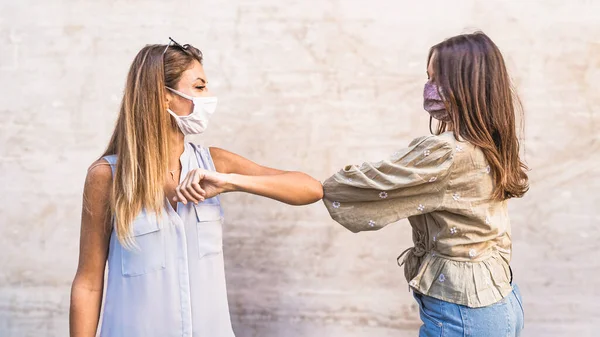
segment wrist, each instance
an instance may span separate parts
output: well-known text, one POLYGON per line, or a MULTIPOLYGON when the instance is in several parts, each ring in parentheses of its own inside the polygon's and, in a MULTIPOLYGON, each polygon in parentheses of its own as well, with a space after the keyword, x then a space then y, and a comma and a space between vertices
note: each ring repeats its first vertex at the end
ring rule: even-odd
POLYGON ((238 179, 238 174, 229 173, 227 174, 222 174, 222 179, 224 183, 223 190, 224 188, 224 193, 230 192, 234 192, 239 190, 237 181, 238 179))

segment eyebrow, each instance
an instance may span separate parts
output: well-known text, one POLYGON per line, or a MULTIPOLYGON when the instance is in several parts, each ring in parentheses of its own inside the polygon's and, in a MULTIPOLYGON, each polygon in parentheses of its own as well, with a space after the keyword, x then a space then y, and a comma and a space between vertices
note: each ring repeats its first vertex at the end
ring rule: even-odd
POLYGON ((200 80, 204 83, 202 84, 207 84, 207 81, 204 79, 199 77, 195 80, 200 80))

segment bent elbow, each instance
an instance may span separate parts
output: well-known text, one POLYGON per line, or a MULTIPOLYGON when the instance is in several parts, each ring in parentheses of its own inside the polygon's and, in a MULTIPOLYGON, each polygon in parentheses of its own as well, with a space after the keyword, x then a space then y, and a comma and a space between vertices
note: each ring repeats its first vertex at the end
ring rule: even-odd
POLYGON ((323 188, 322 184, 318 181, 313 179, 313 181, 309 183, 306 187, 305 201, 301 204, 307 205, 308 204, 312 204, 319 201, 323 199, 324 194, 323 192, 323 188))
POLYGON ((312 202, 316 202, 323 199, 324 195, 324 192, 322 184, 320 182, 316 181, 315 187, 313 189, 313 193, 314 201, 312 202))

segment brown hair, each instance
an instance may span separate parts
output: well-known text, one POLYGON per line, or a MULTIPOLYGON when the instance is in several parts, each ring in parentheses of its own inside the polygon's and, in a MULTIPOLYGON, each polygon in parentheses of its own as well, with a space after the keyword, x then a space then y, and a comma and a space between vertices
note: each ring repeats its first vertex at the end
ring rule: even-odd
POLYGON ((115 217, 116 232, 120 242, 127 245, 135 244, 131 238, 131 224, 135 216, 144 208, 160 214, 165 204, 164 181, 168 171, 169 133, 177 127, 175 122, 167 111, 166 100, 166 86, 176 88, 183 72, 193 66, 194 61, 202 62, 202 53, 192 46, 166 45, 147 45, 139 51, 129 69, 119 114, 112 137, 103 156, 114 154, 118 156, 110 201, 112 213, 115 217))
MULTIPOLYGON (((456 137, 460 136, 482 150, 491 168, 495 183, 495 188, 492 194, 492 199, 499 200, 523 196, 529 189, 527 171, 527 166, 519 159, 519 142, 516 130, 515 114, 517 110, 523 116, 521 104, 513 88, 502 56, 498 48, 488 36, 481 32, 470 34, 457 35, 431 47, 428 58, 428 63, 433 60, 434 81, 440 88, 456 137)), ((436 132, 440 133, 446 131, 448 124, 441 121, 436 132)))

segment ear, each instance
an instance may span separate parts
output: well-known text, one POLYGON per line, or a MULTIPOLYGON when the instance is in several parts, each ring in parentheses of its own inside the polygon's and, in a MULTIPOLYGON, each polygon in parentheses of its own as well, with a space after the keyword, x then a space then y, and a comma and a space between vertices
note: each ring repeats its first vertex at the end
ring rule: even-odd
POLYGON ((166 107, 164 108, 168 109, 170 104, 170 103, 173 99, 174 98, 172 93, 168 90, 166 90, 165 93, 165 100, 166 107))

